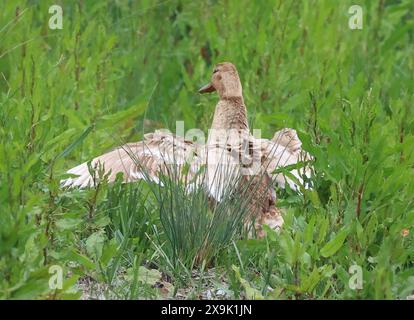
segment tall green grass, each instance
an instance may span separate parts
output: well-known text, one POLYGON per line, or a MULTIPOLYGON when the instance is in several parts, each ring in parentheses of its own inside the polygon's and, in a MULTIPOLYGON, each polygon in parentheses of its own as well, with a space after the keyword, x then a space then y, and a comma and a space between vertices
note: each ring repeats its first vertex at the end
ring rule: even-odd
MULTIPOLYGON (((153 191, 157 201, 157 209, 160 214, 160 221, 163 227, 168 243, 163 252, 164 257, 170 261, 174 270, 183 266, 190 269, 202 265, 211 266, 214 259, 222 250, 230 245, 232 240, 246 231, 248 214, 247 209, 247 204, 252 195, 247 195, 247 185, 239 189, 229 188, 223 191, 219 203, 209 193, 208 188, 205 184, 205 177, 194 182, 190 191, 187 184, 175 179, 173 173, 173 178, 163 175, 159 181, 163 184, 157 186, 153 191)), ((213 178, 220 181, 224 178, 219 176, 228 173, 217 168, 217 177, 213 178)), ((231 184, 238 185, 241 181, 241 177, 234 177, 231 184)))

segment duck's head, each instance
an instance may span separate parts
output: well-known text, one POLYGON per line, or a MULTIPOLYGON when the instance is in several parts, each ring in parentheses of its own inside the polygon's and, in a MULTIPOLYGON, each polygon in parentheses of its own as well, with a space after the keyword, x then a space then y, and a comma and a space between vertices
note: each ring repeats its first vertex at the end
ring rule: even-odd
POLYGON ((206 85, 199 89, 198 93, 207 93, 217 91, 220 97, 221 98, 242 97, 242 88, 239 76, 235 66, 229 62, 224 62, 216 65, 214 69, 210 83, 206 85))

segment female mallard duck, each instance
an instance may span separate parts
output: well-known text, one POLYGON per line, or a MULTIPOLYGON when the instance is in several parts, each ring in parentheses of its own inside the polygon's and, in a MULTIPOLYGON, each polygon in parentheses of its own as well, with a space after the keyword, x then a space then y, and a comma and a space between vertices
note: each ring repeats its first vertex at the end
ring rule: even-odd
MULTIPOLYGON (((187 170, 181 170, 180 178, 192 182, 204 165, 206 173, 202 178, 210 197, 219 202, 227 188, 239 188, 243 181, 249 181, 245 188, 250 196, 248 207, 251 218, 255 219, 259 237, 264 234, 261 225, 266 223, 273 229, 279 229, 284 222, 279 210, 275 207, 276 197, 272 183, 276 182, 278 186, 284 188, 287 182, 293 190, 299 188, 294 181, 280 173, 275 173, 275 169, 311 159, 310 155, 301 149, 301 143, 295 130, 287 128, 278 131, 271 140, 254 138, 250 133, 247 118, 247 112, 242 93, 242 86, 236 68, 232 63, 224 62, 216 65, 210 83, 200 89, 199 93, 217 92, 221 100, 217 103, 211 128, 209 132, 207 143, 202 145, 160 130, 145 135, 143 141, 126 144, 91 160, 91 170, 98 170, 98 167, 105 172, 109 182, 114 181, 117 174, 122 172, 124 181, 129 182, 141 179, 150 179, 159 183, 159 174, 171 175, 171 166, 177 167, 186 165, 187 170)), ((78 176, 61 181, 63 187, 72 186, 87 187, 95 182, 86 162, 69 170, 68 173, 78 176)), ((305 168, 301 175, 297 169, 289 172, 303 185, 303 174, 309 175, 309 168, 305 168)), ((191 191, 191 182, 188 187, 191 191)))

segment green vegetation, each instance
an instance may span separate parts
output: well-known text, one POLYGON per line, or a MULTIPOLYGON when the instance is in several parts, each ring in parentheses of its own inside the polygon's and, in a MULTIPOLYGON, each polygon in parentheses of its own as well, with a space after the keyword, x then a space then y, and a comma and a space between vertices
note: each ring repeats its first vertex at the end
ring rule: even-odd
POLYGON ((197 298, 334 299, 346 298, 403 299, 414 294, 414 110, 414 2, 410 0, 350 1, 178 1, 66 1, 2 0, 0 15, 0 299, 43 299, 100 298, 197 298), (129 185, 101 183, 88 190, 62 190, 58 184, 68 169, 126 141, 139 141, 145 133, 164 126, 174 132, 176 120, 184 120, 186 130, 196 127, 208 131, 217 95, 198 96, 197 88, 209 80, 215 62, 232 61, 239 70, 252 128, 261 128, 263 137, 270 138, 276 130, 285 127, 296 128, 305 148, 316 157, 314 189, 299 193, 277 190, 280 206, 285 212, 285 226, 279 234, 269 230, 265 239, 248 239, 239 237, 232 226, 212 233, 212 242, 223 237, 223 246, 208 244, 210 263, 191 263, 203 242, 192 231, 191 219, 212 213, 202 207, 205 200, 201 195, 185 200, 178 189, 173 195, 144 182, 129 185), (363 7, 363 30, 350 30, 348 8, 356 2, 363 7), (49 6, 56 3, 63 7, 63 29, 49 30, 49 6), (63 289, 51 289, 49 268, 55 264, 63 268, 63 289), (362 267, 363 288, 355 290, 349 286, 353 264, 362 267), (178 203, 160 207, 161 201, 179 196, 178 203), (180 221, 187 222, 179 236, 180 221))

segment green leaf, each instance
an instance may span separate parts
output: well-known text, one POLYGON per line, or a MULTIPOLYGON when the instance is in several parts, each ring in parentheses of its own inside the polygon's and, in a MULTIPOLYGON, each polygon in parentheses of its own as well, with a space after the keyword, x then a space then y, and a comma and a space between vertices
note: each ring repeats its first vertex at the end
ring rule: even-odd
POLYGON ((264 224, 262 227, 266 234, 266 236, 268 239, 268 240, 273 242, 277 241, 277 239, 278 235, 276 231, 270 228, 268 225, 264 224))
POLYGON ((100 257, 100 261, 104 267, 108 265, 109 261, 114 257, 117 252, 118 246, 115 240, 116 239, 110 239, 112 240, 108 242, 104 245, 101 258, 100 257))
POLYGON ((328 229, 329 221, 327 218, 323 218, 320 220, 322 220, 319 226, 318 241, 317 239, 318 244, 321 244, 324 239, 325 239, 326 235, 328 229))
POLYGON ((31 299, 32 297, 47 293, 50 290, 48 282, 50 276, 48 272, 48 268, 43 267, 31 273, 30 273, 27 279, 21 279, 19 284, 13 288, 8 289, 10 290, 12 299, 31 299))
POLYGON ((99 259, 101 257, 104 243, 105 241, 105 236, 103 231, 98 231, 90 235, 86 241, 86 249, 89 255, 95 258, 95 259, 99 259))
POLYGON ((129 268, 127 272, 129 281, 130 280, 132 280, 136 271, 138 274, 138 279, 141 283, 146 284, 152 286, 154 285, 161 280, 162 276, 161 272, 155 269, 149 269, 143 266, 139 266, 138 270, 134 269, 136 268, 129 268))
POLYGON ((320 251, 321 255, 326 258, 331 256, 335 254, 342 246, 348 234, 349 230, 350 229, 346 228, 340 231, 334 238, 324 245, 324 246, 320 251))
POLYGON ((74 218, 63 218, 56 221, 56 226, 58 229, 65 230, 69 230, 74 229, 81 224, 83 220, 82 219, 74 218))
POLYGON ((111 219, 107 216, 101 216, 94 222, 94 226, 98 228, 102 228, 110 224, 111 223, 111 219))
POLYGON ((241 284, 245 291, 246 297, 246 299, 251 300, 263 300, 264 298, 260 292, 260 291, 254 288, 250 285, 248 281, 242 278, 240 273, 240 269, 234 265, 232 265, 232 269, 233 269, 235 273, 237 278, 241 284))
POLYGON ((155 283, 161 279, 162 275, 158 270, 154 269, 148 269, 143 266, 140 266, 138 270, 138 277, 139 281, 143 282, 143 283, 151 285, 155 285, 155 283))
POLYGON ((109 115, 102 116, 97 122, 96 128, 99 129, 104 129, 110 127, 127 119, 135 118, 142 114, 145 110, 146 106, 146 103, 139 103, 132 106, 125 110, 122 110, 113 114, 109 115))
POLYGON ((366 242, 368 245, 372 243, 375 239, 375 236, 377 231, 378 225, 378 221, 376 213, 374 212, 367 225, 365 232, 366 238, 366 242))
POLYGON ((305 194, 308 196, 311 201, 313 206, 316 208, 320 208, 321 206, 321 205, 320 201, 319 196, 316 190, 305 190, 305 194))
POLYGON ((76 133, 78 131, 74 128, 70 128, 68 129, 47 142, 44 147, 44 149, 49 151, 50 149, 54 150, 59 144, 63 144, 64 143, 76 133))
POLYGON ((95 263, 92 261, 87 257, 86 256, 79 253, 74 250, 70 252, 68 256, 68 260, 71 260, 77 262, 89 270, 95 269, 95 263))
POLYGON ((319 282, 321 278, 321 277, 317 268, 315 268, 308 277, 305 278, 302 283, 301 289, 304 293, 305 292, 311 293, 316 286, 319 282))
POLYGON ((307 245, 311 243, 313 239, 313 234, 315 227, 316 220, 316 216, 312 216, 311 220, 310 220, 305 229, 304 234, 304 243, 307 245))
POLYGON ((78 139, 77 139, 73 142, 67 147, 57 156, 56 156, 55 160, 57 160, 66 156, 82 142, 89 134, 92 131, 93 127, 94 126, 89 126, 89 127, 85 129, 83 133, 80 135, 78 139))

